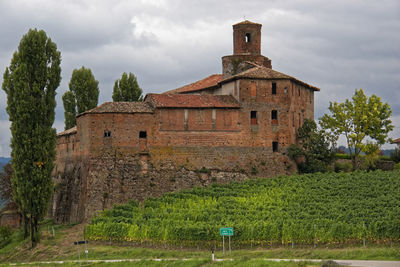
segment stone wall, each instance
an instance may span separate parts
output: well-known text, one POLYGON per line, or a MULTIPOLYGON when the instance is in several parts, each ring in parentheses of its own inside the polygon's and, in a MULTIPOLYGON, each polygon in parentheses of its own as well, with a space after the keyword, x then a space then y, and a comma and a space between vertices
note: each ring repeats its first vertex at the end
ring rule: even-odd
POLYGON ((268 177, 285 173, 289 174, 295 170, 294 164, 285 156, 279 153, 272 153, 270 149, 258 148, 228 148, 224 147, 216 148, 194 147, 153 147, 146 153, 130 153, 125 150, 103 150, 101 155, 95 158, 91 158, 85 165, 88 169, 81 165, 76 166, 68 171, 60 174, 54 199, 56 207, 53 211, 53 216, 60 222, 81 221, 90 219, 97 212, 111 207, 116 204, 126 203, 130 200, 142 201, 149 197, 158 197, 165 193, 192 188, 196 186, 206 186, 212 183, 227 183, 233 181, 240 181, 253 177, 263 176, 268 177))

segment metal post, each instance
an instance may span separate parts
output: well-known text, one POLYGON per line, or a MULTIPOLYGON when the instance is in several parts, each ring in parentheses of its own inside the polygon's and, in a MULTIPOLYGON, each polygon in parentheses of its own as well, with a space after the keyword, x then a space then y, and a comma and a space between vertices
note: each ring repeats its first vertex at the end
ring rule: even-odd
POLYGON ((231 236, 229 236, 229 255, 231 255, 231 236))
POLYGON ((77 246, 78 252, 78 254, 80 266, 81 266, 81 262, 80 255, 79 245, 77 246))
POLYGON ((214 250, 212 248, 212 261, 214 261, 215 260, 214 255, 214 250))
POLYGON ((365 223, 363 223, 363 247, 367 246, 366 245, 366 241, 365 232, 366 234, 365 227, 365 223))
POLYGON ((224 235, 223 237, 223 256, 225 256, 225 250, 224 239, 224 235))
MULTIPOLYGON (((87 263, 88 265, 88 254, 87 243, 85 243, 85 251, 87 263)), ((86 240, 85 239, 85 241, 86 241, 86 240)))

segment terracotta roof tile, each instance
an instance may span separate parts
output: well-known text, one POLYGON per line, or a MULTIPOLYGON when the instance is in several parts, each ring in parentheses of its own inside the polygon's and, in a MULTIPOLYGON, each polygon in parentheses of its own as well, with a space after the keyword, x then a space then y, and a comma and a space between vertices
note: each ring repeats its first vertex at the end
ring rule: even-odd
POLYGON ((145 100, 146 102, 150 102, 154 107, 161 108, 240 108, 240 104, 236 100, 236 99, 229 95, 208 95, 186 94, 147 94, 145 100))
POLYGON ((142 102, 106 102, 101 105, 97 107, 82 113, 77 116, 81 116, 88 113, 92 114, 109 113, 153 113, 153 109, 148 103, 142 102))
POLYGON ((77 131, 77 127, 75 126, 71 128, 62 132, 58 133, 57 136, 61 136, 75 134, 77 131))
POLYGON ((260 25, 262 24, 252 22, 248 20, 244 20, 244 21, 234 24, 233 26, 237 25, 246 24, 260 25))
POLYGON ((190 84, 180 87, 179 88, 164 92, 163 94, 177 94, 182 93, 199 91, 218 86, 218 84, 222 79, 222 75, 220 74, 214 74, 205 78, 190 84))
POLYGON ((392 143, 399 144, 400 144, 400 138, 396 138, 398 139, 394 139, 392 142, 392 143))
POLYGON ((314 86, 308 84, 293 77, 277 71, 262 66, 259 66, 255 67, 225 79, 220 82, 223 83, 240 78, 259 79, 289 79, 293 81, 301 84, 306 87, 310 88, 312 90, 316 91, 320 91, 320 89, 314 86))

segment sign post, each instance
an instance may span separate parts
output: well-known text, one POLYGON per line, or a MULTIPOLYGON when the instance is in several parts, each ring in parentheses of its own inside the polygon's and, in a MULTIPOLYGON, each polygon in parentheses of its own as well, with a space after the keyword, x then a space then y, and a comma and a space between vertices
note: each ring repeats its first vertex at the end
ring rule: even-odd
POLYGON ((220 228, 220 234, 223 238, 223 255, 225 255, 225 246, 224 237, 227 236, 229 237, 229 253, 231 256, 231 235, 232 237, 234 232, 233 227, 229 227, 227 228, 220 228))
POLYGON ((85 244, 85 250, 87 262, 88 265, 88 252, 86 244, 89 242, 86 240, 83 241, 78 241, 74 242, 74 245, 78 245, 77 250, 78 248, 78 254, 80 266, 81 266, 81 262, 80 255, 79 245, 84 244, 85 244))

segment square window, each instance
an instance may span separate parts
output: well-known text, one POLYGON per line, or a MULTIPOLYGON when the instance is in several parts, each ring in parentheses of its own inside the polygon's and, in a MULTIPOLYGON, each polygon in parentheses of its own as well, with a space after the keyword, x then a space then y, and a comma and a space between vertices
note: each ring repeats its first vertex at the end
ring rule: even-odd
POLYGON ((111 131, 105 130, 104 133, 104 137, 111 137, 111 131))
POLYGON ((140 131, 139 134, 139 138, 147 138, 147 132, 145 131, 140 131))

